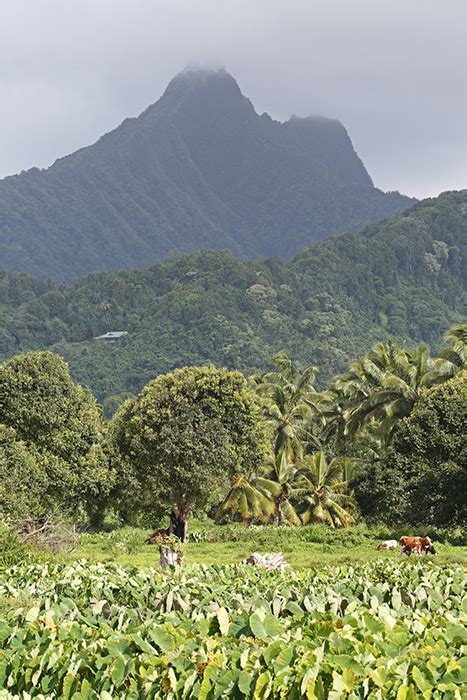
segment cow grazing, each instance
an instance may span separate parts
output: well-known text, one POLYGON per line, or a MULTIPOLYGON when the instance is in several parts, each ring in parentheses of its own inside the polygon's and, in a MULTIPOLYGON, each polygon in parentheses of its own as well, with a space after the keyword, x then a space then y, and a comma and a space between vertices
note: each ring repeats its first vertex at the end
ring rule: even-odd
POLYGON ((433 544, 430 538, 417 536, 413 537, 404 536, 399 539, 400 549, 400 553, 410 556, 410 554, 421 555, 422 552, 436 554, 433 544))
POLYGON ((429 545, 425 546, 424 551, 425 554, 432 554, 433 556, 437 556, 437 552, 434 547, 432 543, 431 545, 429 545))
POLYGON ((382 542, 378 545, 377 550, 388 550, 397 548, 398 542, 395 540, 387 540, 382 542))

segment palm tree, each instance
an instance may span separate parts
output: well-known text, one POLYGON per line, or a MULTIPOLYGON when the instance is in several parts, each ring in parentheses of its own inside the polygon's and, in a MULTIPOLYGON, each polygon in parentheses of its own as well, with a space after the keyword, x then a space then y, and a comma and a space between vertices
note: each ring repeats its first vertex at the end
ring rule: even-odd
POLYGON ((451 363, 445 362, 440 363, 430 357, 427 346, 423 344, 412 350, 399 348, 391 341, 375 345, 367 355, 352 364, 349 372, 335 380, 335 386, 345 398, 347 407, 344 413, 346 424, 345 432, 352 437, 365 426, 377 423, 381 432, 385 437, 386 443, 390 442, 394 428, 398 420, 409 415, 425 389, 444 382, 451 378, 455 372, 451 363))
POLYGON ((257 379, 257 388, 259 395, 263 397, 263 405, 265 416, 273 428, 274 442, 274 456, 278 456, 284 454, 287 462, 295 460, 303 454, 303 441, 307 436, 307 426, 316 407, 316 400, 318 395, 312 384, 316 368, 312 366, 306 367, 303 371, 299 372, 287 352, 281 352, 271 360, 278 369, 257 379))
POLYGON ((318 522, 325 523, 334 528, 339 527, 348 527, 355 521, 351 512, 354 506, 354 501, 347 491, 348 482, 343 480, 343 468, 339 460, 335 458, 328 462, 324 453, 320 451, 308 456, 303 460, 303 465, 300 471, 295 494, 302 499, 300 511, 302 523, 318 522))
POLYGON ((300 525, 300 519, 292 503, 292 499, 295 494, 295 483, 297 472, 295 465, 287 460, 286 452, 283 451, 271 458, 270 464, 265 467, 263 474, 256 479, 256 487, 273 505, 273 511, 277 519, 277 525, 280 526, 284 524, 293 525, 300 525))
POLYGON ((332 443, 333 447, 338 456, 344 456, 348 455, 352 444, 346 431, 347 423, 345 415, 347 401, 342 392, 332 385, 329 389, 321 394, 317 402, 317 406, 319 410, 319 414, 317 414, 317 430, 321 443, 325 445, 332 443))
POLYGON ((465 365, 465 350, 467 343, 467 324, 455 324, 444 336, 444 339, 450 346, 441 352, 439 358, 452 364, 459 369, 463 369, 465 365))
POLYGON ((255 477, 249 478, 242 474, 235 474, 232 480, 230 488, 228 492, 218 507, 213 518, 219 520, 228 515, 240 515, 242 521, 246 526, 254 519, 258 519, 264 522, 274 513, 275 505, 273 501, 268 493, 264 493, 255 486, 255 477))

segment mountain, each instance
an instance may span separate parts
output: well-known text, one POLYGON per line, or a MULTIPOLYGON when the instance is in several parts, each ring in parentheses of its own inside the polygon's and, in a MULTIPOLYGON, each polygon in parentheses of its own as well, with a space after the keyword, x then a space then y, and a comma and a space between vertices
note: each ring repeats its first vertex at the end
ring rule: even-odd
POLYGON ((140 266, 162 259, 174 252, 191 252, 202 249, 226 249, 246 259, 275 255, 288 259, 311 242, 341 231, 356 230, 391 213, 402 211, 415 201, 396 193, 385 193, 375 188, 340 121, 319 117, 297 118, 281 123, 256 112, 250 101, 243 96, 234 78, 224 71, 187 71, 173 78, 162 97, 137 118, 126 119, 118 128, 99 139, 95 144, 58 160, 47 170, 34 169, 0 180, 0 267, 5 270, 26 271, 47 279, 70 280, 92 271, 140 266))
POLYGON ((203 252, 177 256, 144 270, 94 273, 66 287, 38 280, 26 274, 0 273, 0 351, 3 358, 25 350, 50 348, 65 356, 75 379, 91 387, 98 398, 111 406, 119 399, 107 397, 137 391, 154 375, 183 365, 213 363, 250 372, 265 368, 272 354, 286 348, 299 361, 318 365, 320 384, 374 343, 392 336, 409 345, 423 340, 435 346, 447 328, 462 317, 466 307, 465 278, 466 263, 467 189, 422 201, 408 211, 369 226, 359 233, 333 236, 311 246, 288 263, 276 258, 243 263, 227 252, 203 252), (109 346, 92 338, 110 331, 128 331, 118 343, 109 346))

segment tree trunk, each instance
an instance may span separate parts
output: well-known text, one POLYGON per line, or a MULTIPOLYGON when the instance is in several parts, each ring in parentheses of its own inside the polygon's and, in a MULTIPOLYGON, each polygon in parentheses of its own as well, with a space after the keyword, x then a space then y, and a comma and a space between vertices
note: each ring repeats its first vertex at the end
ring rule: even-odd
POLYGON ((178 554, 169 548, 161 545, 160 550, 160 565, 164 570, 168 566, 175 566, 180 564, 180 559, 178 554))
POLYGON ((183 543, 187 542, 188 532, 188 528, 189 510, 186 506, 183 501, 179 505, 176 512, 172 510, 170 517, 170 532, 173 534, 183 543))
POLYGON ((282 526, 283 522, 282 505, 282 498, 283 497, 279 496, 277 502, 277 524, 279 527, 282 526))
POLYGON ((186 542, 188 533, 188 517, 186 515, 177 517, 174 528, 173 533, 182 543, 186 542))

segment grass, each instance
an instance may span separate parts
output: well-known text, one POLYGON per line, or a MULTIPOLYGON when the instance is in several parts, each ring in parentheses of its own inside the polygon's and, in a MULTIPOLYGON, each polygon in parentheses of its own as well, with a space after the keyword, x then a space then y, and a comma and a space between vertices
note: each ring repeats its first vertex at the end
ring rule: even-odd
MULTIPOLYGON (((385 552, 377 551, 378 540, 369 538, 366 542, 351 544, 339 541, 339 536, 335 537, 333 543, 299 541, 291 530, 290 534, 281 532, 279 537, 269 533, 265 536, 252 532, 250 540, 246 532, 240 541, 188 542, 185 546, 185 564, 223 564, 238 563, 253 552, 281 551, 289 564, 297 569, 316 568, 331 564, 356 564, 383 558, 401 561, 398 549, 385 552)), ((159 550, 157 546, 144 544, 144 540, 147 535, 146 531, 126 528, 111 535, 85 535, 80 538, 79 546, 66 557, 70 559, 86 559, 91 562, 110 561, 142 567, 159 565, 159 550)), ((467 547, 440 543, 436 543, 438 555, 435 559, 438 564, 467 563, 467 547)), ((427 554, 427 559, 434 559, 427 554)))

